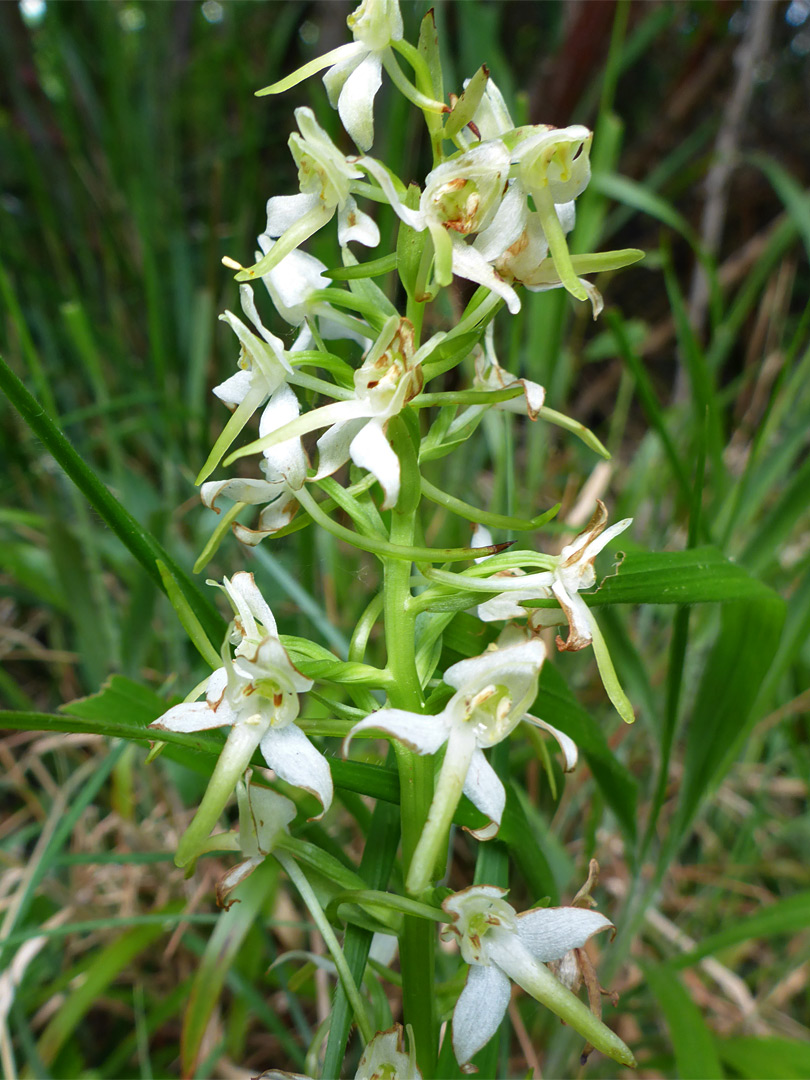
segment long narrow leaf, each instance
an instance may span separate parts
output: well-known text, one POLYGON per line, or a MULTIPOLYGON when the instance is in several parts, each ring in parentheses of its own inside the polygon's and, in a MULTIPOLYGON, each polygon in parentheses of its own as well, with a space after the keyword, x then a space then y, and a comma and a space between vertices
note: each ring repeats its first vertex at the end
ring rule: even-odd
POLYGON ((165 586, 157 565, 159 559, 167 566, 210 640, 219 641, 225 632, 225 623, 212 602, 168 553, 154 536, 144 529, 108 489, 77 452, 57 425, 47 414, 16 375, 0 356, 0 387, 34 433, 77 487, 163 592, 165 586))

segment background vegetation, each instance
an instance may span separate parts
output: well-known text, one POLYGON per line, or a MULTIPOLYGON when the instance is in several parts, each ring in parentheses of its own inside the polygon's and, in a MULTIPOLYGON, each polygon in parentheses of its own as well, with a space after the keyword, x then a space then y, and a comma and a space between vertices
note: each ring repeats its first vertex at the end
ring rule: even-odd
MULTIPOLYGON (((640 718, 631 730, 612 717, 589 655, 556 657, 546 694, 574 687, 588 714, 569 703, 568 727, 591 740, 580 771, 550 786, 537 762, 515 751, 509 765, 558 894, 570 900, 592 855, 602 863, 601 906, 621 928, 599 965, 603 984, 621 992, 619 1012, 607 1011, 648 1077, 805 1077, 810 1074, 808 754, 810 405, 810 200, 805 193, 810 152, 810 6, 808 2, 503 3, 435 3, 455 87, 483 61, 526 121, 594 126, 594 180, 581 206, 572 251, 631 246, 648 250, 646 261, 601 284, 609 309, 595 326, 559 292, 531 296, 499 347, 502 364, 545 384, 551 405, 591 426, 614 453, 609 465, 549 427, 487 426, 474 459, 435 472, 443 488, 498 512, 539 512, 561 501, 557 532, 587 520, 596 495, 610 503, 612 519, 635 516, 626 550, 698 551, 685 562, 692 577, 663 604, 603 608, 613 656, 640 718), (737 564, 735 583, 711 596, 708 545, 737 564), (527 490, 515 488, 515 459, 529 467, 527 490)), ((0 399, 0 698, 9 732, 1 742, 0 1053, 8 1076, 245 1077, 272 1066, 305 1070, 305 1052, 329 1005, 327 976, 291 961, 267 971, 266 960, 290 948, 318 949, 317 936, 267 868, 261 896, 220 915, 213 907, 214 859, 186 883, 170 861, 174 843, 204 787, 207 762, 180 750, 145 768, 145 742, 111 741, 102 734, 129 717, 144 726, 173 692, 205 672, 161 590, 5 399, 0 399), (96 692, 112 673, 123 677, 104 698, 57 714, 64 703, 96 692)), ((294 104, 312 103, 323 123, 331 118, 317 78, 280 99, 255 99, 252 92, 343 40, 349 3, 83 3, 0 5, 0 352, 114 497, 189 572, 213 525, 192 484, 223 415, 209 388, 231 370, 233 342, 215 316, 238 299, 222 254, 249 262, 267 196, 294 191, 294 169, 286 148, 294 104)), ((230 538, 206 570, 213 578, 244 564, 254 570, 285 632, 311 636, 340 655, 377 572, 374 562, 306 530, 245 555, 230 538)), ((580 1049, 549 1015, 523 999, 511 1008, 489 1075, 569 1075, 580 1049)), ((407 177, 425 172, 419 116, 390 97, 374 150, 407 177)), ((333 852, 360 852, 368 807, 347 790, 330 823, 333 852)), ((428 542, 461 542, 463 529, 439 515, 428 542)), ((472 879, 473 852, 458 839, 459 888, 472 879)), ((429 5, 402 0, 412 27, 429 5)), ((514 902, 536 900, 516 877, 514 902)), ((592 1060, 591 1075, 611 1075, 612 1063, 592 1060)), ((553 526, 537 542, 553 547, 553 526)))

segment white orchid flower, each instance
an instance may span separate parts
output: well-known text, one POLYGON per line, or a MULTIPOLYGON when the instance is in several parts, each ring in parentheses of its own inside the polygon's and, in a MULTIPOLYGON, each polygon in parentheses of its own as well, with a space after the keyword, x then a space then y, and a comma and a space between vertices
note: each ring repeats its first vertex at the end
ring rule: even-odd
POLYGON ((351 398, 323 406, 271 432, 239 451, 230 459, 260 450, 265 451, 292 438, 325 428, 329 429, 318 441, 319 459, 316 480, 331 475, 351 458, 358 466, 371 472, 384 488, 383 509, 394 507, 398 498, 400 487, 400 467, 398 458, 388 442, 385 433, 387 424, 421 389, 423 384, 422 361, 435 347, 444 335, 435 335, 414 352, 413 327, 409 320, 393 315, 384 325, 377 340, 361 366, 354 374, 355 392, 351 398))
POLYGON ((530 380, 514 377, 500 365, 494 347, 494 323, 490 322, 486 330, 483 349, 479 348, 475 355, 475 370, 474 385, 476 389, 487 391, 496 391, 521 386, 523 394, 495 404, 494 408, 528 416, 531 420, 535 420, 545 401, 545 388, 530 380))
MULTIPOLYGON (((607 528, 607 510, 602 500, 597 500, 597 509, 588 525, 559 555, 555 569, 532 574, 517 574, 513 571, 503 572, 504 591, 478 606, 477 613, 483 622, 524 617, 531 613, 523 605, 523 601, 556 598, 568 621, 569 631, 567 639, 557 638, 558 650, 577 651, 592 644, 594 619, 586 603, 579 595, 580 590, 591 588, 597 579, 593 561, 603 548, 632 524, 632 518, 624 519, 607 528)), ((554 612, 538 609, 531 612, 534 625, 554 625, 557 621, 554 612)))
MULTIPOLYGON (((522 135, 512 148, 515 184, 523 193, 531 195, 536 211, 531 214, 525 197, 519 205, 522 216, 522 227, 507 247, 517 242, 519 255, 521 247, 526 247, 530 261, 540 254, 543 238, 547 244, 560 282, 572 295, 581 300, 592 299, 595 308, 596 303, 577 276, 564 236, 573 226, 574 214, 573 201, 586 187, 590 179, 590 147, 593 134, 580 124, 561 129, 546 127, 519 129, 522 135)), ((532 276, 531 265, 523 267, 513 264, 509 268, 520 281, 520 273, 532 276)), ((514 229, 514 215, 500 223, 502 227, 514 229)))
POLYGON ((373 102, 382 80, 381 71, 384 57, 391 43, 403 39, 403 25, 398 0, 364 0, 346 20, 355 38, 354 42, 340 46, 308 63, 286 77, 260 91, 258 96, 281 93, 321 70, 329 68, 323 79, 331 105, 337 109, 345 129, 362 151, 367 152, 373 143, 373 102))
POLYGON ((349 739, 362 731, 380 730, 419 754, 434 754, 446 743, 446 749, 427 821, 411 861, 405 887, 412 893, 420 893, 428 886, 436 857, 443 843, 462 793, 490 820, 487 826, 473 832, 480 839, 490 839, 497 833, 505 803, 505 788, 482 751, 504 740, 521 721, 528 718, 527 713, 537 694, 539 673, 545 657, 545 647, 538 637, 501 647, 492 647, 483 654, 454 664, 444 673, 443 681, 457 691, 438 715, 426 715, 385 707, 352 727, 349 739))
POLYGON ((513 288, 498 276, 491 264, 520 234, 520 217, 514 213, 513 229, 496 235, 488 228, 499 210, 510 169, 510 153, 502 140, 494 139, 462 152, 444 162, 427 175, 418 210, 409 209, 400 198, 388 172, 380 163, 369 157, 360 158, 357 163, 376 179, 394 211, 405 223, 418 231, 429 230, 435 250, 435 277, 438 285, 449 285, 454 274, 483 285, 502 297, 513 314, 520 310, 520 302, 513 288), (467 244, 465 237, 485 233, 489 240, 485 253, 475 244, 467 244))
POLYGON ((278 410, 289 411, 292 407, 287 379, 293 372, 283 342, 264 327, 257 311, 252 288, 244 284, 240 288, 240 298, 243 311, 258 332, 251 331, 240 318, 228 310, 218 317, 230 326, 240 341, 238 371, 212 390, 232 411, 232 415, 216 442, 198 478, 198 483, 205 479, 216 467, 224 454, 257 409, 268 402, 271 416, 278 410))
POLYGON ((383 329, 379 339, 355 374, 355 399, 344 403, 345 419, 338 419, 317 442, 319 454, 317 479, 331 475, 350 459, 360 467, 372 473, 384 489, 383 510, 396 505, 400 488, 400 462, 385 436, 387 422, 421 391, 423 383, 421 360, 437 345, 435 337, 414 352, 413 325, 406 319, 392 318, 383 329))
POLYGON ((516 129, 503 96, 490 77, 469 129, 464 130, 462 140, 469 148, 476 133, 483 141, 502 137, 510 148, 513 165, 509 189, 487 231, 476 239, 474 246, 506 281, 523 284, 533 292, 564 287, 580 299, 590 299, 595 319, 603 307, 601 295, 588 280, 578 275, 592 269, 587 256, 571 257, 564 236, 573 229, 575 222, 574 200, 585 188, 590 178, 589 152, 592 135, 586 128, 576 125, 562 129, 541 125, 516 129), (530 211, 527 197, 530 193, 537 209, 530 211), (551 243, 553 257, 547 260, 551 243))
MULTIPOLYGON (((376 1034, 367 1045, 360 1060, 354 1080, 422 1080, 422 1074, 416 1062, 413 1031, 410 1025, 407 1026, 410 1050, 407 1054, 404 1049, 403 1027, 399 1024, 395 1024, 392 1028, 376 1034)), ((312 1080, 312 1078, 279 1070, 269 1070, 261 1074, 256 1080, 312 1080)))
MULTIPOLYGON (((266 479, 239 478, 204 483, 201 488, 201 499, 204 505, 218 513, 217 501, 221 498, 252 505, 266 504, 260 515, 257 529, 251 529, 235 521, 232 526, 233 532, 242 543, 252 546, 289 524, 299 507, 294 493, 302 487, 307 478, 307 457, 299 438, 292 438, 265 451, 260 467, 266 479)), ((298 399, 289 387, 283 385, 275 392, 262 415, 259 428, 260 437, 298 418, 300 411, 298 399)))
POLYGON ((267 764, 280 778, 315 795, 325 812, 332 802, 333 788, 328 762, 295 723, 299 710, 299 695, 314 684, 293 666, 277 635, 275 620, 251 573, 239 572, 230 580, 223 578, 223 585, 236 613, 222 650, 223 664, 207 680, 205 701, 187 702, 173 707, 149 726, 154 729, 190 733, 222 727, 231 729, 199 809, 180 842, 175 860, 183 866, 195 859, 258 746, 267 764), (236 645, 231 657, 228 643, 236 645))
POLYGON ((355 1075, 355 1080, 422 1080, 422 1074, 417 1065, 416 1059, 414 1034, 411 1026, 407 1025, 410 1050, 406 1053, 404 1047, 404 1033, 401 1024, 394 1024, 393 1027, 383 1032, 378 1032, 365 1048, 355 1075))
POLYGON ((355 42, 343 48, 343 54, 323 77, 330 104, 337 109, 344 127, 361 151, 368 152, 374 140, 373 103, 382 81, 381 73, 383 54, 392 42, 403 38, 403 25, 398 0, 363 0, 359 7, 346 20, 355 38, 355 42))
POLYGON ((372 219, 359 209, 350 191, 351 182, 363 175, 338 149, 317 122, 311 109, 302 106, 294 111, 300 132, 289 135, 289 147, 298 168, 300 194, 290 196, 279 196, 268 199, 266 233, 279 241, 254 266, 241 269, 236 280, 246 280, 265 275, 287 255, 331 220, 337 214, 339 243, 343 246, 353 240, 374 248, 380 241, 379 229, 372 219))
POLYGON ((573 949, 582 948, 594 934, 614 927, 601 913, 577 907, 537 908, 519 914, 503 899, 507 890, 480 884, 449 896, 442 904, 452 923, 442 936, 457 938, 463 960, 470 965, 466 984, 455 1006, 452 1030, 453 1047, 459 1063, 463 1068, 496 1032, 507 1009, 511 994, 510 979, 584 1036, 593 1046, 622 1064, 633 1066, 635 1061, 628 1047, 549 971, 545 964, 561 959, 573 949))
MULTIPOLYGON (((356 318, 334 307, 326 301, 316 298, 315 293, 332 286, 332 281, 324 275, 326 265, 309 253, 295 249, 263 275, 262 279, 277 311, 283 320, 302 329, 290 349, 291 353, 312 348, 313 336, 306 319, 317 318, 320 335, 326 339, 345 338, 356 341, 366 349, 370 343, 370 332, 363 334, 356 318)), ((261 251, 256 253, 257 260, 271 251, 276 242, 266 231, 257 238, 261 251)))
POLYGON ((504 590, 478 606, 476 615, 484 621, 506 620, 528 616, 528 626, 533 629, 568 621, 569 632, 565 641, 558 635, 555 640, 559 651, 577 651, 592 644, 601 678, 611 701, 625 722, 632 723, 635 718, 633 707, 619 683, 608 649, 595 618, 579 592, 594 586, 596 579, 594 560, 601 550, 632 523, 632 519, 624 519, 607 528, 607 511, 603 502, 597 499, 597 509, 588 525, 558 556, 554 569, 526 575, 520 571, 507 571, 494 575, 491 580, 504 590), (523 606, 527 601, 556 598, 562 610, 562 617, 553 609, 528 609, 523 606))
POLYGON ((219 879, 216 885, 217 906, 227 909, 235 902, 228 899, 231 892, 256 869, 272 851, 278 837, 282 832, 286 832, 297 811, 292 801, 268 788, 252 786, 250 782, 251 770, 247 770, 244 778, 237 783, 236 790, 239 819, 238 846, 245 858, 219 879))
MULTIPOLYGON (((524 228, 516 240, 493 260, 494 269, 507 281, 523 284, 529 291, 538 292, 564 287, 560 272, 553 258, 549 258, 549 245, 540 215, 529 211, 523 220, 524 228)), ((588 279, 579 275, 601 268, 599 260, 587 255, 570 256, 570 262, 577 277, 577 281, 591 303, 595 320, 604 308, 604 302, 600 292, 588 279)), ((571 231, 575 223, 575 205, 573 201, 556 205, 555 209, 563 236, 571 231)))

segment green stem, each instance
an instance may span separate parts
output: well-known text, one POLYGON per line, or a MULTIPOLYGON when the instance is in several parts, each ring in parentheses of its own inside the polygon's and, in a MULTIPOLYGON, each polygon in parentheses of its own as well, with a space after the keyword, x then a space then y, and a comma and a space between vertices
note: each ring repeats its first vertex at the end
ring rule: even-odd
MULTIPOLYGON (((417 1058, 424 1076, 433 1076, 437 1054, 437 1030, 433 994, 425 991, 434 983, 434 930, 430 922, 414 915, 405 915, 400 941, 404 1016, 413 1027, 417 1058)), ((394 707, 422 713, 425 705, 415 658, 415 614, 409 609, 411 565, 404 561, 387 558, 384 562, 384 605, 387 664, 394 683, 389 692, 389 702, 394 707)), ((395 742, 400 781, 403 872, 407 873, 426 819, 432 797, 432 762, 395 742)), ((391 517, 390 542, 401 546, 411 546, 415 537, 417 512, 421 494, 421 480, 415 448, 404 422, 398 416, 389 425, 388 433, 401 465, 402 483, 400 497, 391 517)))
POLYGON ((292 858, 277 850, 274 854, 301 896, 322 936, 336 966, 341 983, 354 1012, 363 1041, 368 1044, 375 1034, 369 1020, 367 1011, 347 964, 339 943, 307 878, 292 858))

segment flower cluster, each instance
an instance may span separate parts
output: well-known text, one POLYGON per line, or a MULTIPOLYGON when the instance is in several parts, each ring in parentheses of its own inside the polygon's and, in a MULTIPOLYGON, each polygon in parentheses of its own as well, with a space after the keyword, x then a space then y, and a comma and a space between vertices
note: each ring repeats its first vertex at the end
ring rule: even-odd
MULTIPOLYGON (((398 916, 440 918, 431 891, 447 870, 448 840, 465 796, 481 818, 461 817, 480 842, 497 836, 507 809, 507 787, 487 754, 529 724, 556 739, 567 772, 578 763, 573 739, 544 719, 540 681, 547 654, 544 627, 568 623, 557 649, 579 651, 592 643, 608 694, 628 721, 633 718, 583 592, 596 584, 595 556, 631 524, 628 518, 609 527, 603 502, 585 530, 554 556, 521 549, 503 555, 488 529, 513 526, 429 485, 421 466, 465 443, 490 409, 583 432, 582 426, 547 407, 545 388, 502 367, 495 353, 494 317, 502 307, 517 314, 524 292, 561 288, 599 314, 603 299, 585 274, 634 262, 640 252, 572 254, 568 246, 578 199, 590 181, 591 132, 583 126, 517 125, 485 67, 446 103, 427 16, 418 50, 406 42, 398 0, 364 0, 348 21, 354 39, 262 91, 274 95, 321 71, 329 100, 359 152, 345 154, 307 107, 298 108, 288 146, 298 170, 298 193, 270 197, 253 265, 224 260, 238 272, 242 316, 222 314, 238 342, 237 370, 213 389, 231 414, 200 473, 202 504, 218 513, 226 499, 233 503, 205 550, 209 558, 229 524, 246 547, 315 523, 382 560, 383 594, 366 607, 345 661, 280 640, 276 622, 251 573, 239 572, 221 583, 233 611, 218 666, 188 700, 171 708, 151 726, 159 733, 229 729, 202 803, 177 847, 177 864, 190 867, 205 849, 241 849, 243 859, 218 885, 221 903, 273 850, 321 929, 366 1045, 357 1077, 419 1076, 432 1025, 415 1023, 406 1055, 399 1026, 373 1037, 362 999, 315 892, 290 858, 295 803, 265 786, 279 781, 315 795, 324 814, 333 800, 333 769, 299 724, 301 697, 321 678, 331 689, 317 701, 338 714, 326 731, 344 736, 344 757, 355 737, 393 739, 401 769, 404 896, 398 916), (425 115, 434 160, 419 184, 409 184, 374 155, 374 102, 383 74, 425 115), (422 494, 477 525, 472 545, 447 549, 426 548, 419 510, 422 494), (458 277, 479 286, 454 326, 427 337, 422 326, 435 325, 433 299, 458 277), (458 610, 476 612, 481 645, 443 660, 443 633, 458 610), (343 266, 330 269, 301 246, 332 225, 343 266), (384 614, 386 663, 378 668, 363 660, 373 624, 384 614), (292 330, 286 343, 266 328, 258 307, 267 302, 292 330), (213 832, 235 790, 239 809, 239 834, 213 832), (377 257, 382 224, 399 228, 396 254, 377 257), (254 456, 248 476, 212 478, 215 469, 254 456), (250 767, 257 752, 274 775, 251 788, 250 767), (463 560, 472 565, 460 574, 431 566, 463 560), (245 507, 261 508, 251 526, 237 519, 245 507), (375 280, 396 271, 400 282, 386 289, 375 280), (350 529, 329 517, 335 507, 351 521, 350 529), (362 264, 350 244, 375 252, 362 264), (399 57, 413 68, 413 81, 402 72, 399 57), (391 298, 405 295, 402 313, 391 298), (505 623, 496 639, 490 623, 505 623)), ((499 1026, 514 981, 622 1064, 633 1056, 550 969, 612 923, 583 907, 537 908, 517 915, 499 885, 483 883, 444 899, 443 914, 470 970, 453 1017, 453 1048, 464 1069, 499 1026)), ((338 863, 331 884, 339 908, 347 889, 371 905, 363 880, 338 863)), ((402 965, 406 1019, 417 989, 407 962, 402 965)), ((329 880, 325 853, 315 869, 329 880)))

